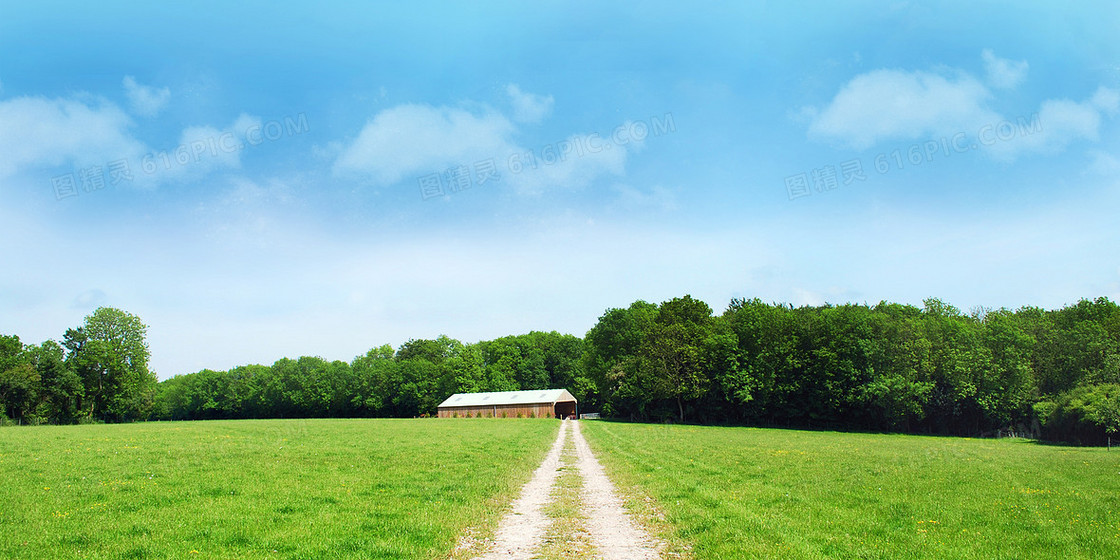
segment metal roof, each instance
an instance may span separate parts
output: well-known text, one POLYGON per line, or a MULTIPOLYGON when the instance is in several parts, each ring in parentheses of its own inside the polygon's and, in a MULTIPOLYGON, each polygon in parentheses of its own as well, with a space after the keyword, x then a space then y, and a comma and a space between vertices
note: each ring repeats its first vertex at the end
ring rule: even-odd
POLYGON ((469 393, 460 393, 452 395, 440 404, 437 408, 452 407, 464 407, 517 404, 540 404, 544 403, 553 404, 560 402, 576 402, 576 398, 564 389, 549 389, 547 390, 539 390, 469 393))

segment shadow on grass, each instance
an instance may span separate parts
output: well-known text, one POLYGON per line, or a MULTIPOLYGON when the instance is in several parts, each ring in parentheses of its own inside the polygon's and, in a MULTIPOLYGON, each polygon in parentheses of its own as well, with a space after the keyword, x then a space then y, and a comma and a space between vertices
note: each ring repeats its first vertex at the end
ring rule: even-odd
MULTIPOLYGON (((750 428, 809 432, 872 435, 887 435, 936 438, 950 438, 1007 441, 1011 443, 1053 447, 1084 448, 1099 448, 1108 446, 1108 442, 1103 440, 1097 443, 1069 442, 1018 437, 996 437, 980 435, 966 435, 955 433, 885 431, 839 426, 814 426, 790 424, 756 424, 712 423, 641 420, 622 418, 604 418, 595 419, 584 419, 583 421, 628 424, 663 425, 673 425, 724 428, 750 428)), ((1120 439, 1113 439, 1110 446, 1120 453, 1120 439)))

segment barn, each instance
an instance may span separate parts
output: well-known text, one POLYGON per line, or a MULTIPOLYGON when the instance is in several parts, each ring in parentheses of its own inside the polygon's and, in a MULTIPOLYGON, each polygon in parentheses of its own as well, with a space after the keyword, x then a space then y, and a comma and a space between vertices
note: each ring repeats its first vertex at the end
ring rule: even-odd
POLYGON ((439 418, 464 417, 505 417, 509 418, 528 417, 541 417, 565 418, 577 414, 577 399, 565 389, 469 393, 459 393, 451 396, 438 406, 438 414, 439 418))

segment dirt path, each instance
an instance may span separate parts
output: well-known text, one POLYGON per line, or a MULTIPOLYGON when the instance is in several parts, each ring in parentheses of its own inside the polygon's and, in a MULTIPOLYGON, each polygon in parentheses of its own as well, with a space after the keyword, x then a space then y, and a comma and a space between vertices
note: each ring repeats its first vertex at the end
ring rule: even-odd
MULTIPOLYGON (((660 544, 630 518, 612 484, 581 434, 578 422, 564 421, 550 452, 512 505, 512 510, 503 517, 488 551, 475 560, 530 560, 540 557, 549 528, 563 524, 576 524, 591 542, 591 552, 585 557, 606 560, 655 560, 660 558, 660 544), (554 493, 558 475, 564 463, 574 464, 582 481, 579 493, 580 511, 562 519, 550 517, 544 511, 555 500, 558 493, 554 493), (569 446, 567 460, 561 461, 568 437, 573 437, 574 446, 569 446)), ((555 549, 557 543, 549 543, 555 549)))
POLYGON ((485 555, 478 557, 478 560, 529 560, 533 558, 533 553, 540 548, 540 542, 551 520, 542 511, 543 506, 549 502, 551 490, 555 482, 560 464, 560 454, 570 428, 570 422, 564 421, 556 440, 542 463, 535 471, 529 482, 524 486, 520 495, 512 504, 512 510, 503 517, 495 534, 493 544, 485 555))
POLYGON ((655 560, 660 558, 655 541, 639 526, 632 519, 625 509, 610 480, 588 446, 580 431, 579 422, 573 422, 578 469, 584 479, 584 484, 581 497, 586 511, 586 525, 596 549, 604 560, 655 560))

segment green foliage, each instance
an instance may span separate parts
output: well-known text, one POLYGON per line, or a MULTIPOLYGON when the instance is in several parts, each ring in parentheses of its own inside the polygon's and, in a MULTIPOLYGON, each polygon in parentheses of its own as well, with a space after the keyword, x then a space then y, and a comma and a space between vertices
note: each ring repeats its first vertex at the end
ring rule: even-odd
POLYGON ((40 416, 53 423, 70 423, 75 421, 80 413, 79 405, 84 395, 82 380, 74 370, 65 361, 65 350, 60 344, 49 339, 38 346, 29 346, 27 351, 31 362, 34 366, 40 378, 41 390, 40 416))
POLYGON ((618 412, 622 409, 633 409, 635 400, 640 406, 642 395, 642 384, 636 377, 638 373, 635 358, 654 322, 657 312, 657 306, 638 300, 625 309, 609 308, 585 337, 584 369, 588 378, 594 385, 595 403, 605 411, 609 410, 618 412), (619 407, 615 403, 624 403, 619 407))
POLYGON ((1035 404, 1081 384, 1120 382, 1120 347, 1113 336, 1113 322, 1119 315, 1116 305, 1104 298, 1050 311, 1027 307, 1017 311, 977 309, 968 316, 943 301, 928 298, 922 308, 896 304, 796 307, 751 300, 733 300, 721 317, 711 317, 705 305, 686 296, 656 306, 640 301, 625 309, 610 309, 588 333, 585 343, 584 364, 604 415, 644 419, 685 418, 689 409, 702 421, 978 435, 1003 430, 1027 431, 1037 418, 1035 404))
POLYGON ((54 422, 73 422, 77 414, 77 401, 82 395, 80 379, 64 362, 64 350, 55 341, 47 341, 38 346, 31 345, 24 347, 16 336, 0 336, 0 412, 25 424, 36 424, 46 420, 54 422))
POLYGON ((659 308, 654 322, 650 325, 636 355, 642 379, 650 380, 650 385, 641 395, 640 400, 669 399, 676 402, 678 419, 683 422, 685 418, 684 403, 697 400, 706 394, 713 376, 704 352, 707 347, 709 337, 713 335, 715 322, 707 305, 686 295, 663 303, 659 308))
MULTIPOLYGON (((566 387, 579 399, 581 410, 634 419, 876 430, 965 435, 995 434, 1009 429, 1022 433, 1070 416, 1071 405, 1062 401, 1082 388, 1120 383, 1120 307, 1106 298, 1086 299, 1054 311, 1027 306, 1018 310, 975 308, 967 315, 948 303, 930 298, 920 308, 903 304, 794 306, 737 298, 717 317, 705 302, 684 295, 656 305, 642 301, 606 311, 584 337, 537 331, 469 344, 446 337, 410 340, 396 349, 384 344, 347 363, 306 356, 223 371, 204 370, 158 383, 147 368, 146 328, 137 317, 116 309, 97 309, 81 327, 67 331, 61 345, 53 341, 25 348, 15 336, 0 337, 0 410, 20 422, 120 421, 146 418, 199 419, 294 417, 415 417, 435 414, 438 403, 453 393, 566 387)), ((1079 430, 1052 425, 1046 437, 1075 440, 1079 430)), ((1072 425, 1106 425, 1092 420, 1061 420, 1072 425)))
POLYGON ((81 379, 83 386, 81 409, 84 416, 115 420, 144 419, 152 412, 156 376, 148 370, 149 351, 146 339, 147 326, 138 317, 117 309, 102 307, 85 318, 84 326, 66 331, 63 344, 68 351, 67 364, 81 379))
POLYGON ((1035 408, 1043 424, 1044 435, 1050 439, 1070 441, 1082 444, 1103 445, 1108 436, 1116 437, 1120 432, 1120 384, 1100 384, 1081 386, 1061 396, 1054 402, 1039 403, 1035 408))
POLYGON ((37 373, 31 364, 18 336, 0 335, 0 411, 4 420, 21 419, 31 412, 37 400, 40 380, 37 373))
POLYGON ((40 378, 34 367, 26 361, 21 361, 0 372, 0 403, 4 403, 3 412, 9 418, 24 418, 32 413, 39 397, 40 378))
POLYGON ((24 348, 18 336, 12 335, 0 335, 0 371, 6 370, 17 365, 24 360, 24 348))

